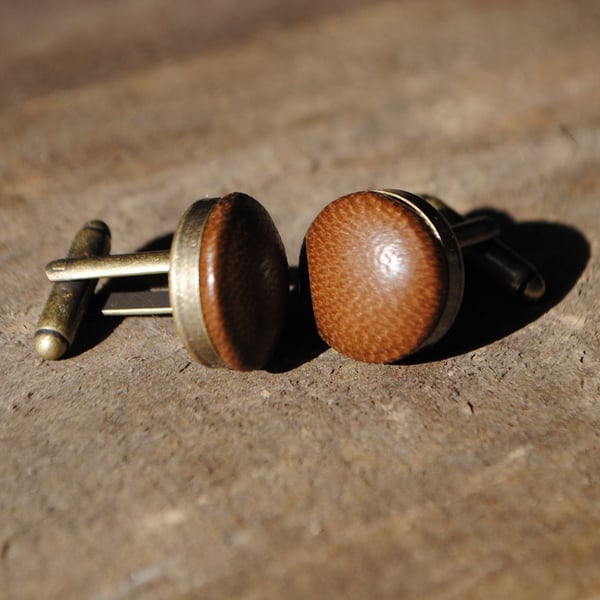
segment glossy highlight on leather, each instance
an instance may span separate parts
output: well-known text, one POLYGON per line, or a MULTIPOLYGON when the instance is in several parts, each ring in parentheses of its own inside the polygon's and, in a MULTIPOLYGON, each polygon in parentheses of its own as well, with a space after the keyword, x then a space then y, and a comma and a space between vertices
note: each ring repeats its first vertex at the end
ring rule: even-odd
POLYGON ((305 256, 311 302, 319 334, 330 346, 349 357, 366 362, 393 362, 420 349, 426 342, 439 320, 445 305, 444 292, 447 286, 448 270, 441 243, 426 220, 412 208, 383 193, 368 191, 347 195, 329 204, 315 219, 305 237, 305 256))

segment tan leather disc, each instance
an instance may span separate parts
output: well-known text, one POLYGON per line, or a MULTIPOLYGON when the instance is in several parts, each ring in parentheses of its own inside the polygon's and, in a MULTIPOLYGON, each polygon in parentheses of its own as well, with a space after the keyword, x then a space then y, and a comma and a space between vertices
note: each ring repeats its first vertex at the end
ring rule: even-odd
POLYGON ((317 217, 306 234, 305 247, 311 301, 319 334, 330 346, 349 357, 366 362, 393 362, 420 349, 435 328, 444 309, 448 270, 440 242, 426 220, 412 208, 380 192, 358 192, 341 198, 328 205, 317 217))
POLYGON ((274 224, 266 210, 254 199, 242 193, 232 193, 220 199, 210 211, 203 232, 200 251, 200 296, 205 325, 212 343, 224 364, 232 369, 247 370, 263 367, 270 358, 285 320, 288 294, 288 265, 282 242, 274 224))

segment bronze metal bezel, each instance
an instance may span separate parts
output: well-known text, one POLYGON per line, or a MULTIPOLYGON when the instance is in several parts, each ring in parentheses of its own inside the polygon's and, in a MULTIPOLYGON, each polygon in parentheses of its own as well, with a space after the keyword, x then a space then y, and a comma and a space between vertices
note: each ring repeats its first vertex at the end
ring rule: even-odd
POLYGON ((169 297, 176 329, 187 350, 194 359, 208 367, 226 367, 211 341, 205 322, 200 293, 200 256, 203 232, 210 213, 219 200, 218 198, 195 201, 182 216, 175 231, 170 252, 169 289, 169 297))

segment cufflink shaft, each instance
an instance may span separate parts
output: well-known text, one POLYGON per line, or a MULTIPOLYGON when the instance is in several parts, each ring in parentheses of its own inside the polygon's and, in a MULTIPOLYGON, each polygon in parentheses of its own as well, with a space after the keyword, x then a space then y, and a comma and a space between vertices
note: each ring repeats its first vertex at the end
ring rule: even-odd
POLYGON ((83 280, 105 278, 114 278, 164 274, 168 274, 170 270, 170 251, 165 250, 115 255, 87 257, 68 257, 50 262, 46 267, 46 275, 49 280, 55 282, 75 280, 83 280))
MULTIPOLYGON (((46 274, 49 280, 55 282, 68 282, 72 280, 96 280, 102 278, 118 278, 169 274, 171 263, 170 251, 166 250, 82 258, 70 257, 53 261, 46 266, 46 274)), ((173 313, 170 303, 168 290, 149 290, 133 292, 112 292, 101 310, 103 316, 138 316, 169 315, 173 313)))
POLYGON ((476 217, 468 220, 466 219, 452 226, 452 230, 459 244, 462 249, 477 245, 481 243, 496 238, 500 233, 500 225, 495 221, 487 217, 476 217))
MULTIPOLYGON (((506 291, 526 301, 538 301, 545 295, 546 287, 544 279, 535 266, 499 239, 491 239, 473 249, 467 249, 464 255, 466 259, 489 278, 506 291)), ((455 231, 469 220, 438 198, 430 195, 421 196, 439 211, 446 219, 455 231)))

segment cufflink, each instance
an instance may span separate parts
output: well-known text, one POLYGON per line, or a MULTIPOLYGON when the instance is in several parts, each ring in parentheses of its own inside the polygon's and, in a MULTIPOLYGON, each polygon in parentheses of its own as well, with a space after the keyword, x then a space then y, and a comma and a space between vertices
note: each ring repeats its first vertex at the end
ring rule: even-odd
POLYGON ((319 334, 327 344, 341 353, 360 361, 379 363, 394 362, 434 344, 441 339, 454 322, 462 301, 464 286, 464 265, 461 249, 482 244, 473 250, 483 268, 501 287, 527 301, 539 300, 545 292, 544 280, 535 268, 498 239, 499 225, 488 217, 465 218, 435 197, 419 196, 399 190, 373 190, 353 193, 332 202, 317 216, 306 233, 300 260, 309 299, 319 334))
POLYGON ((220 198, 197 201, 189 207, 179 221, 170 250, 120 255, 107 255, 110 237, 109 227, 99 221, 90 222, 78 233, 67 257, 47 264, 47 278, 55 284, 37 325, 35 336, 36 349, 43 359, 54 360, 63 356, 73 342, 80 321, 99 278, 132 277, 145 275, 168 274, 168 294, 149 291, 112 294, 101 312, 109 316, 168 314, 173 316, 177 332, 190 355, 205 366, 247 370, 262 368, 271 357, 285 320, 289 290, 287 260, 280 236, 271 218, 263 206, 251 197, 241 193, 232 193, 220 198))

